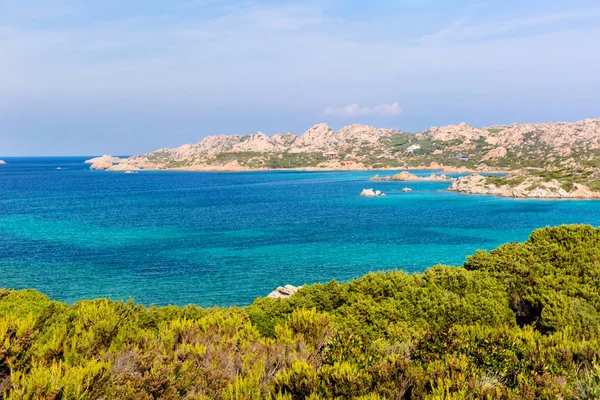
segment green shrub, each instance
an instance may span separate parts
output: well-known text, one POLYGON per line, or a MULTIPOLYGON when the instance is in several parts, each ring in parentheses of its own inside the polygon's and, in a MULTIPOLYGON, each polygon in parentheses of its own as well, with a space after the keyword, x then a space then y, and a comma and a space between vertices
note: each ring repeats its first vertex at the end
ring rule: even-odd
POLYGON ((583 224, 536 230, 525 243, 509 243, 489 252, 479 251, 468 259, 463 267, 436 266, 416 275, 397 271, 371 273, 347 283, 332 282, 306 286, 289 299, 258 299, 246 308, 143 307, 131 301, 91 300, 68 305, 53 301, 34 291, 0 290, 0 392, 7 398, 95 399, 100 398, 139 399, 382 399, 473 399, 599 398, 600 374, 600 230, 583 224))

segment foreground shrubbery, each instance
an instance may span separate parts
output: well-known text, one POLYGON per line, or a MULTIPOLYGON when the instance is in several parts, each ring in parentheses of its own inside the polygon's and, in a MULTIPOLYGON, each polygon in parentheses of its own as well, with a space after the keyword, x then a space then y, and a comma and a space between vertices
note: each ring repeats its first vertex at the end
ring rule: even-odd
POLYGON ((258 299, 252 306, 240 309, 202 309, 198 307, 143 307, 133 303, 102 300, 82 301, 71 306, 51 300, 35 291, 0 291, 0 390, 6 398, 101 399, 214 399, 324 399, 333 398, 392 399, 417 398, 440 399, 486 398, 600 398, 600 230, 585 225, 536 230, 526 243, 505 245, 490 252, 477 252, 460 268, 436 266, 421 274, 409 275, 403 272, 373 273, 348 283, 306 286, 289 300, 258 299))

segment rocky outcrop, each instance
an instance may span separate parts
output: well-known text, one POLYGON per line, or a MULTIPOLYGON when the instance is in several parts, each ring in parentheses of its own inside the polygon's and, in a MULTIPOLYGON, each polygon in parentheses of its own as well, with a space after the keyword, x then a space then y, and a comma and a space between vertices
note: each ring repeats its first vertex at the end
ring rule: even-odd
POLYGON ((292 152, 313 152, 327 149, 334 148, 333 144, 336 140, 334 139, 335 133, 327 124, 322 123, 314 126, 309 129, 293 142, 292 152))
POLYGON ((86 164, 91 164, 90 169, 101 170, 117 169, 119 164, 124 162, 127 160, 116 157, 109 155, 104 155, 102 156, 93 158, 85 161, 86 164))
POLYGON ((433 173, 428 176, 424 177, 420 177, 407 171, 403 171, 399 173, 391 176, 381 177, 377 174, 369 180, 376 181, 396 181, 411 182, 418 181, 439 182, 443 182, 455 180, 454 179, 443 174, 439 175, 433 173))
POLYGON ((302 286, 285 285, 284 287, 279 287, 272 292, 266 297, 274 299, 285 298, 289 298, 293 296, 296 292, 302 288, 302 286))
POLYGON ((377 174, 368 180, 375 181, 417 181, 421 179, 418 176, 407 171, 403 171, 399 173, 392 176, 389 176, 379 177, 379 174, 377 174))
POLYGON ((7 163, 3 160, 0 160, 0 165, 4 165, 7 163))
POLYGON ((473 141, 478 139, 483 136, 487 136, 488 133, 486 129, 482 128, 474 128, 463 122, 457 125, 451 125, 443 127, 431 127, 424 134, 432 139, 440 141, 450 141, 461 138, 464 141, 473 141))
POLYGON ((504 147, 499 147, 489 151, 482 159, 481 161, 495 160, 501 158, 505 157, 507 154, 507 149, 504 147))
MULTIPOLYGON (((373 151, 387 152, 388 146, 384 140, 391 137, 396 131, 355 124, 342 128, 337 132, 333 130, 325 123, 315 125, 299 136, 289 133, 280 133, 271 137, 261 132, 249 135, 226 135, 208 136, 198 143, 194 144, 186 144, 173 149, 163 148, 144 155, 136 156, 123 160, 108 156, 99 157, 95 159, 88 160, 93 169, 105 169, 116 170, 123 167, 116 166, 125 163, 144 169, 176 169, 209 171, 214 170, 231 170, 214 161, 217 156, 224 153, 241 154, 256 153, 258 158, 265 158, 271 154, 296 154, 303 153, 324 154, 332 151, 350 154, 353 149, 371 145, 373 151), (111 162, 113 167, 109 166, 111 162)), ((358 159, 352 160, 330 160, 318 166, 323 169, 349 170, 354 169, 366 169, 365 165, 358 159)), ((239 170, 256 169, 241 166, 239 170)))
POLYGON ((99 170, 107 170, 113 168, 114 164, 113 163, 106 160, 98 160, 91 164, 90 168, 92 169, 99 170))
POLYGON ((385 196, 385 194, 378 190, 375 191, 371 188, 367 189, 363 189, 361 193, 360 192, 360 196, 367 197, 372 197, 385 196))
POLYGON ((494 146, 511 147, 518 147, 524 145, 527 141, 537 140, 554 149, 561 149, 565 151, 574 144, 584 144, 591 148, 600 148, 600 118, 596 119, 587 119, 572 123, 562 122, 500 125, 483 128, 474 128, 464 123, 439 128, 433 127, 424 132, 424 136, 442 142, 454 141, 458 139, 462 141, 462 145, 471 144, 478 140, 494 146))
POLYGON ((196 144, 189 144, 173 149, 160 149, 145 156, 150 159, 157 159, 166 158, 174 160, 181 160, 196 156, 210 156, 222 153, 248 152, 269 153, 279 152, 304 153, 335 151, 343 151, 353 147, 358 141, 362 144, 368 143, 382 147, 381 138, 392 135, 393 131, 388 129, 379 129, 362 125, 352 125, 341 129, 337 132, 333 130, 325 123, 321 123, 310 128, 299 137, 291 133, 280 133, 271 137, 261 132, 249 135, 227 135, 209 136, 196 144))
POLYGON ((600 192, 596 192, 592 190, 587 186, 575 183, 570 186, 569 190, 565 190, 564 185, 555 179, 545 179, 537 176, 519 175, 509 176, 503 179, 496 179, 492 181, 484 176, 477 174, 459 178, 452 183, 448 190, 461 193, 472 194, 493 195, 502 197, 525 198, 579 199, 595 199, 600 198, 600 192))
POLYGON ((109 155, 102 155, 104 156, 97 157, 90 159, 87 160, 83 163, 89 164, 93 164, 100 161, 110 162, 115 164, 124 161, 124 159, 116 157, 109 155))

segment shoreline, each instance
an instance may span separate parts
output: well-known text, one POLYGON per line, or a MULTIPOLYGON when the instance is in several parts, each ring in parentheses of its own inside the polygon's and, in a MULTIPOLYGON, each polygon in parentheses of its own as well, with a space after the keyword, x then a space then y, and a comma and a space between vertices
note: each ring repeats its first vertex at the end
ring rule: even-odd
MULTIPOLYGON (((486 169, 485 171, 461 167, 453 167, 440 165, 419 166, 407 168, 397 167, 375 168, 323 168, 313 167, 291 168, 234 168, 221 169, 200 167, 168 168, 150 168, 104 169, 90 168, 91 171, 100 171, 116 173, 124 173, 144 171, 156 172, 225 173, 229 174, 240 173, 281 172, 362 172, 415 171, 439 171, 445 174, 481 175, 494 174, 509 174, 522 172, 513 170, 486 169)), ((536 195, 532 196, 526 195, 516 195, 513 193, 509 195, 499 192, 474 192, 454 189, 451 183, 445 190, 449 192, 453 192, 464 195, 474 195, 489 196, 501 198, 531 200, 599 200, 599 197, 581 196, 572 196, 536 195)), ((377 182, 404 182, 409 183, 414 181, 398 181, 381 177, 383 179, 373 180, 377 182)), ((445 181, 431 180, 425 179, 414 180, 418 181, 447 182, 445 181)), ((455 179, 449 182, 454 182, 456 178, 455 179)))
POLYGON ((108 172, 118 172, 122 173, 128 171, 136 171, 169 172, 173 171, 178 172, 212 172, 216 173, 257 172, 274 172, 279 171, 302 172, 358 172, 381 171, 440 171, 451 174, 470 174, 474 173, 495 174, 506 174, 518 172, 514 170, 497 170, 495 169, 483 171, 472 169, 438 166, 433 167, 429 166, 419 166, 415 167, 398 167, 376 168, 353 168, 349 169, 343 168, 322 168, 312 167, 290 168, 254 168, 242 169, 238 168, 234 169, 198 168, 143 168, 121 169, 103 169, 89 168, 93 171, 108 172))

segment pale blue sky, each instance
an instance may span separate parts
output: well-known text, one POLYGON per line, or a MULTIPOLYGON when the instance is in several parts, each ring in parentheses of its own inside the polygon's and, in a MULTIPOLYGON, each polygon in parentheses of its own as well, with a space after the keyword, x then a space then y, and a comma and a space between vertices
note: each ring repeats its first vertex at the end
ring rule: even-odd
POLYGON ((596 0, 483 0, 308 1, 116 0, 0 0, 0 156, 23 155, 54 155, 133 154, 198 141, 209 134, 294 131, 298 135, 315 123, 328 122, 334 129, 354 122, 413 131, 464 121, 472 125, 563 120, 571 121, 600 115, 600 3, 596 0))

